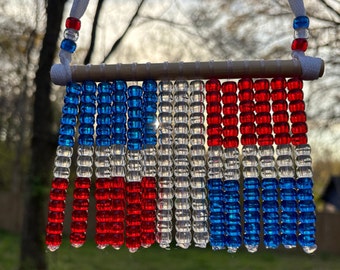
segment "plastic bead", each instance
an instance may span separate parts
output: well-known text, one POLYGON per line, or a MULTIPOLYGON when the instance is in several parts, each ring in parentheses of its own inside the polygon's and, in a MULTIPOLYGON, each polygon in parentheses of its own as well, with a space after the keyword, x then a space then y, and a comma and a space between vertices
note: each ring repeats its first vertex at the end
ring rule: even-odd
POLYGON ((80 30, 81 26, 81 21, 77 18, 73 17, 69 17, 66 19, 65 26, 66 28, 70 28, 75 30, 78 31, 80 30))
POLYGON ((293 28, 295 29, 304 28, 308 28, 309 26, 309 18, 306 16, 299 16, 295 18, 293 22, 293 28))
POLYGON ((77 45, 76 44, 73 40, 69 39, 65 39, 67 38, 63 39, 61 43, 60 48, 70 53, 74 53, 76 49, 77 45))
POLYGON ((308 46, 308 41, 306 39, 302 38, 296 38, 298 39, 294 39, 292 43, 291 48, 293 50, 303 51, 303 52, 307 50, 308 46))

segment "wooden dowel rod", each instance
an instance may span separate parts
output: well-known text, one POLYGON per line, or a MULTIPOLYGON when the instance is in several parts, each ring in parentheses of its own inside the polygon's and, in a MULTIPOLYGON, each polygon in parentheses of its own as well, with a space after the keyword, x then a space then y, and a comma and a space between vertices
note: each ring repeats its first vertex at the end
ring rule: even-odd
MULTIPOLYGON (((172 80, 183 79, 187 80, 198 79, 209 79, 213 78, 224 79, 234 79, 247 77, 256 78, 291 77, 302 75, 302 70, 300 62, 295 59, 290 60, 263 60, 229 61, 192 62, 164 63, 129 64, 97 65, 71 65, 72 81, 77 82, 86 80, 101 81, 110 81, 119 79, 129 81, 142 81, 147 79, 162 80, 172 80)), ((319 74, 320 78, 323 73, 323 64, 319 74)))

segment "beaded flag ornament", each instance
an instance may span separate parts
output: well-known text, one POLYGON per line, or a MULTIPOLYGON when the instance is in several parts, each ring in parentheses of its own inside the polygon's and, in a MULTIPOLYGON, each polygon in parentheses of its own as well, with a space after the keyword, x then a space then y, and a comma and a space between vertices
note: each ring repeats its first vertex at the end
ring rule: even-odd
POLYGON ((319 79, 323 72, 323 63, 321 59, 306 56, 309 20, 305 12, 303 2, 291 0, 290 5, 296 17, 293 22, 295 37, 292 44, 292 60, 258 61, 235 61, 180 63, 84 66, 70 66, 71 56, 76 49, 76 43, 81 25, 80 19, 86 9, 87 1, 74 1, 66 26, 59 56, 62 63, 52 66, 51 76, 54 83, 66 86, 49 204, 48 221, 46 229, 46 245, 49 250, 54 251, 61 245, 67 193, 69 186, 73 153, 76 152, 76 177, 72 179, 73 191, 70 237, 71 246, 79 247, 85 244, 91 193, 89 188, 94 187, 96 229, 95 238, 98 248, 103 249, 110 245, 116 250, 124 245, 133 253, 141 247, 147 248, 157 242, 161 248, 169 248, 173 241, 180 247, 185 249, 193 245, 204 249, 208 244, 215 250, 227 249, 232 254, 243 245, 251 252, 256 252, 262 243, 267 248, 274 249, 282 245, 287 248, 300 246, 309 254, 316 250, 315 229, 316 220, 313 193, 311 150, 308 144, 305 106, 303 98, 303 80, 319 79))

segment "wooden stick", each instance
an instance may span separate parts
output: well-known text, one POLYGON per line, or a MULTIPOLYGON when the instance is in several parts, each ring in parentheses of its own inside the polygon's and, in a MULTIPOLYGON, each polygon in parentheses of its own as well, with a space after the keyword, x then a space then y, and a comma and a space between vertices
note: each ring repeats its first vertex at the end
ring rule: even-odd
MULTIPOLYGON (((71 65, 72 81, 77 82, 86 80, 101 81, 110 81, 119 79, 129 81, 142 81, 147 79, 162 80, 172 80, 183 79, 187 80, 198 79, 209 79, 213 78, 224 79, 232 79, 248 77, 255 78, 289 77, 302 76, 302 70, 300 62, 295 59, 290 60, 262 60, 228 61, 195 62, 161 63, 132 64, 96 65, 71 65)), ((323 62, 319 75, 321 77, 324 71, 323 62)))

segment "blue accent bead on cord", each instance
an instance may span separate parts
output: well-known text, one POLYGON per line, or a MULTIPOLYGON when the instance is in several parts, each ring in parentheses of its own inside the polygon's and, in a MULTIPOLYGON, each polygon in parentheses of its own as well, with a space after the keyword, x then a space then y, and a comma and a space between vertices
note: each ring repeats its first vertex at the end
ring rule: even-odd
POLYGON ((61 43, 60 48, 70 53, 74 53, 76 49, 77 45, 76 44, 73 40, 69 39, 63 39, 61 43))
POLYGON ((293 22, 293 27, 295 30, 301 28, 308 28, 309 26, 309 18, 306 16, 299 16, 295 18, 293 22))

